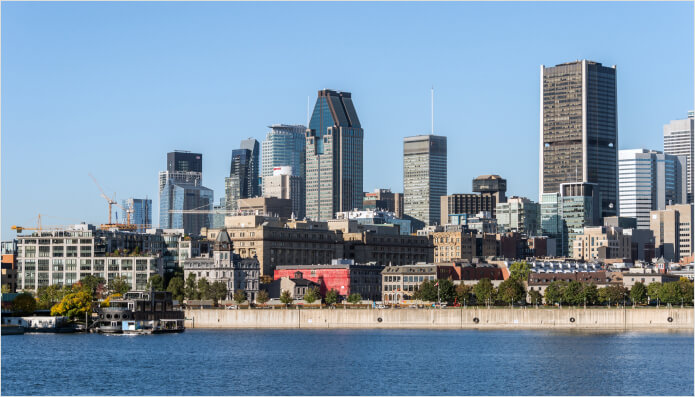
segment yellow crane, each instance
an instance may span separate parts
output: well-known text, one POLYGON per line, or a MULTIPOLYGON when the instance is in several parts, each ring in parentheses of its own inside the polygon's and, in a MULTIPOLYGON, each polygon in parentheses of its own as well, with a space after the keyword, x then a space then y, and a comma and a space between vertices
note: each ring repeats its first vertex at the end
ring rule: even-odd
POLYGON ((101 192, 101 196, 107 201, 109 207, 108 222, 109 223, 100 225, 100 229, 110 229, 115 228, 125 230, 136 230, 140 225, 130 225, 130 215, 133 210, 131 209, 126 209, 122 206, 115 200, 108 196, 101 187, 94 176, 90 172, 89 175, 92 179, 95 184, 101 192), (127 224, 117 223, 112 223, 112 205, 114 204, 121 208, 126 213, 127 219, 127 224))
POLYGON ((27 230, 39 231, 44 230, 58 230, 68 228, 65 226, 60 226, 56 225, 52 226, 42 226, 41 214, 38 214, 37 219, 37 223, 36 227, 30 227, 18 226, 14 225, 10 228, 18 233, 22 233, 22 231, 27 230))

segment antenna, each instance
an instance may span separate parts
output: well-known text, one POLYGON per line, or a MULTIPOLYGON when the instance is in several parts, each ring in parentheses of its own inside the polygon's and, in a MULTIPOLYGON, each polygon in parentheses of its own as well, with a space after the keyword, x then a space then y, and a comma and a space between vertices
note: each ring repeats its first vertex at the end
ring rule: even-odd
POLYGON ((431 134, 434 134, 434 90, 432 85, 431 92, 431 134))

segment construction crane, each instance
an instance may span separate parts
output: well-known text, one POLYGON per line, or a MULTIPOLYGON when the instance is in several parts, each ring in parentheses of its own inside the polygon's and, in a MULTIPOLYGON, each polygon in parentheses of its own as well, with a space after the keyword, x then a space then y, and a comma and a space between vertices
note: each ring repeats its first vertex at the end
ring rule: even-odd
POLYGON ((22 231, 27 230, 39 231, 46 230, 55 230, 66 229, 66 226, 61 226, 55 225, 46 227, 42 226, 41 214, 38 214, 37 219, 37 223, 36 227, 26 227, 14 225, 10 228, 18 233, 22 233, 22 231))
POLYGON ((108 224, 111 224, 112 220, 112 205, 117 203, 116 201, 112 199, 108 196, 106 194, 99 184, 94 176, 90 173, 89 174, 89 175, 93 181, 100 191, 101 193, 101 197, 102 197, 107 200, 109 210, 108 217, 108 224))
POLYGON ((109 207, 108 222, 107 224, 101 224, 100 227, 102 229, 111 229, 115 228, 125 230, 136 230, 139 225, 130 225, 130 214, 134 211, 131 209, 126 210, 123 206, 121 206, 118 202, 107 195, 99 184, 94 176, 90 172, 89 175, 92 179, 95 184, 101 192, 101 196, 107 201, 109 207), (127 224, 117 223, 112 223, 112 206, 114 204, 121 208, 127 215, 127 224))

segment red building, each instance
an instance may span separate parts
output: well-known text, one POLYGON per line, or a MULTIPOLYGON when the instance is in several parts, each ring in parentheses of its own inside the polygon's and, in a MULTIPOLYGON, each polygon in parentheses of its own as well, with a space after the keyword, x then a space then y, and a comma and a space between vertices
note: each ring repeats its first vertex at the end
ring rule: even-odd
POLYGON ((319 284, 319 292, 324 296, 330 289, 335 289, 340 296, 346 297, 353 293, 359 293, 363 299, 379 300, 381 295, 381 272, 383 266, 375 264, 354 264, 354 260, 334 259, 331 264, 321 265, 289 265, 277 266, 274 271, 274 281, 284 277, 294 278, 297 272, 301 272, 304 279, 310 280, 319 284))

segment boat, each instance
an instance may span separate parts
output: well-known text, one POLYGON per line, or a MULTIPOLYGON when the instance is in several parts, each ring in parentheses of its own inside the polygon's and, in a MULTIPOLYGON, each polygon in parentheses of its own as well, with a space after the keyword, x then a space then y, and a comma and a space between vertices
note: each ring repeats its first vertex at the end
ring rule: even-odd
POLYGON ((1 329, 1 335, 5 336, 6 335, 19 335, 24 334, 25 330, 23 326, 17 325, 2 324, 1 329))
POLYGON ((135 291, 126 293, 122 298, 111 299, 109 307, 98 308, 98 323, 94 328, 98 333, 121 334, 153 334, 182 332, 185 330, 184 323, 184 311, 173 308, 173 301, 171 292, 161 291, 135 291))

